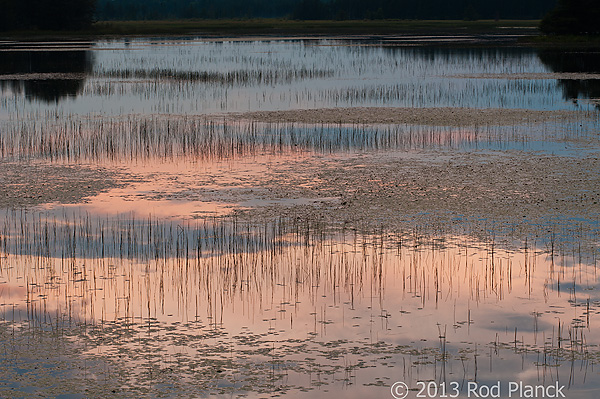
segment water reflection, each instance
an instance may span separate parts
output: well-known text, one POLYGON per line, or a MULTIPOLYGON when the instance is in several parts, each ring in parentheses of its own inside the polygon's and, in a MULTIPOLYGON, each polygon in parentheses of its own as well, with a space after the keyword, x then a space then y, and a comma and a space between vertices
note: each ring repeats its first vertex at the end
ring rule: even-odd
MULTIPOLYGON (((598 282, 594 257, 584 253, 555 253, 536 242, 526 241, 509 250, 491 241, 480 241, 461 235, 421 235, 415 231, 362 234, 355 231, 329 231, 324 225, 283 218, 268 224, 245 224, 230 218, 196 223, 165 224, 153 219, 136 221, 126 214, 117 219, 99 219, 89 215, 13 214, 7 216, 0 253, 0 324, 37 342, 52 333, 80 346, 74 352, 92 362, 105 361, 105 368, 88 377, 131 395, 147 397, 185 393, 195 397, 210 394, 277 394, 333 396, 343 390, 347 397, 385 396, 394 380, 403 380, 415 389, 418 381, 457 381, 463 386, 469 381, 524 381, 530 383, 558 382, 568 387, 570 397, 585 397, 587 390, 598 390, 596 337, 598 301, 593 289, 598 282)), ((73 381, 86 381, 81 372, 74 371, 73 381)))
MULTIPOLYGON (((584 245, 585 230, 565 228, 553 218, 526 237, 519 236, 519 222, 504 229, 490 226, 490 237, 476 238, 447 226, 427 226, 427 235, 416 226, 409 231, 360 232, 297 215, 244 223, 229 215, 232 208, 273 197, 262 196, 254 177, 273 180, 273 164, 285 161, 290 174, 310 156, 351 156, 366 150, 406 153, 444 148, 463 151, 481 148, 526 150, 565 147, 560 138, 582 137, 597 130, 597 120, 464 128, 397 125, 258 123, 198 117, 197 113, 256 109, 375 105, 565 108, 554 80, 463 79, 456 74, 545 73, 547 68, 532 50, 479 49, 459 50, 388 48, 354 45, 339 41, 249 42, 101 42, 93 50, 9 51, 2 59, 2 90, 19 92, 0 100, 9 116, 0 128, 0 155, 19 159, 42 158, 56 163, 108 165, 132 174, 126 185, 100 194, 85 205, 47 206, 47 213, 7 211, 0 216, 0 340, 5 356, 0 356, 0 396, 26 396, 40 386, 40 396, 52 396, 52 382, 59 380, 61 393, 87 392, 85 396, 178 397, 284 395, 301 396, 389 397, 389 385, 400 379, 416 389, 418 381, 481 381, 559 382, 569 387, 569 398, 598 396, 598 296, 597 251, 584 245), (495 241, 502 232, 513 245, 502 246, 495 241), (50 361, 58 356, 67 360, 64 365, 50 361)), ((585 71, 587 63, 560 70, 585 71)))
POLYGON ((527 82, 455 78, 460 75, 539 73, 547 72, 547 68, 532 49, 486 48, 443 48, 392 46, 384 44, 331 40, 216 41, 192 39, 188 40, 161 40, 150 43, 146 40, 116 41, 99 41, 88 47, 62 49, 58 45, 50 51, 37 52, 16 48, 5 52, 9 58, 5 63, 20 65, 10 68, 4 67, 4 73, 72 73, 70 82, 58 79, 5 83, 3 87, 18 86, 34 87, 23 93, 38 93, 46 101, 55 101, 66 95, 78 95, 77 100, 51 108, 10 98, 4 111, 10 114, 20 113, 34 118, 49 111, 62 115, 86 115, 101 112, 107 116, 137 113, 189 114, 306 108, 365 106, 452 107, 559 109, 565 108, 561 90, 553 80, 538 80, 527 82), (66 68, 45 67, 54 64, 67 64, 66 68), (30 69, 30 62, 39 66, 30 69), (89 72, 93 78, 84 79, 89 72), (18 63, 9 59, 18 58, 18 63))
MULTIPOLYGON (((498 48, 444 48, 395 46, 388 43, 331 40, 279 41, 230 41, 218 42, 195 40, 147 42, 137 40, 104 42, 73 46, 65 44, 27 46, 4 46, 0 60, 0 89, 49 103, 55 103, 66 97, 80 96, 77 111, 94 112, 101 108, 109 114, 127 112, 203 112, 369 105, 495 107, 554 109, 565 106, 555 98, 561 90, 566 98, 597 98, 599 94, 598 83, 594 80, 559 80, 559 92, 554 82, 534 81, 526 85, 516 82, 452 79, 456 75, 542 73, 549 67, 554 72, 598 72, 598 54, 587 52, 568 54, 552 51, 537 52, 532 49, 498 48), (90 74, 95 77, 91 82, 86 79, 90 74), (115 108, 105 102, 109 97, 115 108)), ((15 111, 27 112, 27 104, 15 104, 15 111)), ((69 107, 63 111, 70 113, 75 110, 69 107)))
POLYGON ((6 124, 0 136, 0 156, 6 158, 42 158, 54 162, 100 162, 125 163, 142 161, 171 160, 174 164, 185 160, 202 161, 207 163, 225 159, 242 159, 267 154, 292 154, 299 156, 305 152, 328 153, 347 153, 372 150, 398 150, 409 151, 421 149, 520 149, 567 153, 566 147, 556 140, 557 134, 577 136, 596 133, 597 122, 592 118, 580 117, 575 124, 553 118, 537 123, 524 123, 513 126, 496 126, 492 120, 482 126, 462 127, 438 126, 424 126, 412 124, 318 123, 312 124, 221 119, 214 117, 134 115, 126 118, 102 118, 45 120, 6 124))
MULTIPOLYGON (((596 52, 563 52, 546 50, 539 53, 540 60, 554 72, 565 73, 585 73, 600 74, 600 53, 596 52)), ((575 102, 579 99, 600 99, 600 79, 560 79, 558 82, 563 91, 565 99, 575 102)))
POLYGON ((34 100, 40 100, 47 103, 56 103, 65 98, 78 96, 82 91, 87 77, 93 69, 93 54, 86 50, 52 50, 41 48, 38 49, 2 51, 0 59, 0 90, 9 90, 34 100))

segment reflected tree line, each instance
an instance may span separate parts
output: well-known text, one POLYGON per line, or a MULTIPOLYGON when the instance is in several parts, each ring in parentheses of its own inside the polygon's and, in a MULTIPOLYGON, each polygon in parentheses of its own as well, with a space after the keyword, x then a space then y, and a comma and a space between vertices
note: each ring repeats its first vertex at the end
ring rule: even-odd
MULTIPOLYGON (((581 52, 577 53, 553 51, 542 51, 538 55, 543 64, 549 67, 553 72, 562 73, 588 73, 595 74, 600 73, 600 53, 594 52, 581 52)), ((600 79, 584 79, 580 80, 570 79, 563 79, 558 81, 563 91, 565 99, 575 101, 579 98, 596 99, 600 98, 600 79)))
MULTIPOLYGON (((85 78, 93 72, 94 59, 92 54, 89 50, 51 51, 46 51, 39 49, 32 51, 4 51, 0 51, 0 90, 8 90, 22 94, 29 98, 49 102, 57 102, 65 98, 77 96, 81 91, 85 82, 85 78)), ((540 60, 554 72, 600 73, 600 53, 587 52, 575 53, 569 53, 558 51, 546 50, 538 53, 540 60)), ((575 100, 579 98, 600 98, 600 80, 596 79, 586 80, 558 80, 566 100, 575 100)))
POLYGON ((85 76, 91 73, 93 69, 93 57, 90 51, 85 50, 63 51, 38 51, 4 51, 0 53, 0 89, 4 90, 8 89, 22 94, 31 99, 41 100, 47 102, 57 102, 63 98, 77 96, 81 91, 85 82, 85 76))

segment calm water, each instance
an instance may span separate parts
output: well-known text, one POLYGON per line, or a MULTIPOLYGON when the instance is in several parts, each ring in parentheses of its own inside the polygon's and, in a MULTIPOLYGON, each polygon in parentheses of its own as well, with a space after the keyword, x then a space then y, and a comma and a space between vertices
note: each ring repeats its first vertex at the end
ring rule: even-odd
POLYGON ((579 81, 482 79, 464 79, 464 75, 560 72, 598 72, 598 54, 564 54, 528 49, 484 48, 464 49, 379 46, 373 43, 356 43, 331 40, 273 41, 132 40, 72 44, 65 50, 64 44, 37 44, 3 47, 0 69, 2 76, 2 117, 44 116, 48 112, 63 116, 74 114, 112 116, 133 113, 204 113, 348 106, 485 107, 548 109, 570 109, 584 107, 573 100, 599 96, 599 85, 593 80, 579 81))
MULTIPOLYGON (((466 227, 359 232, 351 228, 335 229, 323 222, 281 216, 267 222, 244 222, 231 215, 231 209, 265 204, 254 183, 278 162, 301 162, 316 157, 352 157, 363 153, 436 151, 522 151, 574 157, 597 154, 597 148, 564 139, 597 136, 598 117, 572 124, 553 122, 536 125, 453 128, 403 125, 389 126, 269 124, 202 119, 205 115, 244 111, 366 106, 517 108, 596 111, 592 100, 600 95, 600 80, 508 79, 497 74, 536 74, 550 72, 600 73, 598 54, 568 54, 530 49, 394 47, 370 41, 308 40, 154 40, 0 45, 0 154, 13 162, 100 166, 141 177, 75 205, 48 204, 27 210, 0 210, 0 395, 4 397, 222 397, 391 397, 390 386, 404 381, 411 390, 408 397, 416 397, 421 388, 456 390, 465 398, 475 382, 484 390, 499 383, 504 398, 510 382, 563 387, 567 398, 596 398, 600 393, 598 248, 581 248, 579 241, 598 242, 597 229, 579 233, 552 216, 533 233, 513 238, 509 246, 491 221, 487 237, 476 236, 466 227), (226 201, 210 194, 226 188, 240 191, 226 201), (202 198, 185 196, 195 186, 207 189, 202 198)), ((281 199, 282 204, 311 205, 317 198, 281 199)), ((576 223, 598 224, 591 214, 576 223)))

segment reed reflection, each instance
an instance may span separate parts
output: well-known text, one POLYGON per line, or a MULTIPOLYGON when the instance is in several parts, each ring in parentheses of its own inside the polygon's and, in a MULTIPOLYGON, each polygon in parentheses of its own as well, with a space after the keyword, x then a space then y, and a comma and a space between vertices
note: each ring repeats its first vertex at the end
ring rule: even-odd
POLYGON ((566 379, 573 364, 584 372, 573 372, 572 379, 580 384, 595 358, 598 299, 592 295, 598 282, 594 254, 578 253, 576 247, 560 253, 549 243, 525 241, 517 248, 507 249, 490 240, 480 241, 461 235, 421 235, 419 231, 359 233, 355 231, 332 230, 325 224, 285 218, 264 224, 221 218, 201 222, 169 223, 154 219, 136 220, 126 215, 112 220, 83 215, 65 216, 15 213, 6 217, 0 246, 1 314, 3 325, 14 326, 22 333, 41 337, 48 331, 85 344, 84 356, 111 360, 112 373, 121 375, 131 390, 150 384, 155 393, 164 391, 166 382, 176 376, 179 385, 196 392, 301 392, 334 385, 342 379, 352 393, 363 394, 367 386, 374 390, 380 377, 402 375, 409 382, 437 377, 444 370, 465 380, 492 376, 508 381, 535 370, 566 379), (460 368, 462 378, 450 372, 460 368))

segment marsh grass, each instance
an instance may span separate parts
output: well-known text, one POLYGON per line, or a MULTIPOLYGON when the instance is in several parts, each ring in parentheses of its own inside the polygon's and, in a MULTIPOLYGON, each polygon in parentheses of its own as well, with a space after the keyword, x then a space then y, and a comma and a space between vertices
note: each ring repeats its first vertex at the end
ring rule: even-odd
POLYGON ((282 218, 267 224, 248 223, 233 217, 174 223, 125 215, 114 218, 98 218, 88 214, 46 213, 15 211, 6 215, 0 233, 0 275, 4 295, 0 310, 3 346, 14 356, 7 359, 9 367, 16 367, 25 337, 41 344, 50 338, 61 342, 60 352, 104 366, 104 370, 72 370, 71 384, 87 384, 87 379, 101 378, 104 384, 88 384, 94 390, 118 385, 118 391, 142 396, 171 393, 299 392, 333 385, 341 380, 373 389, 373 385, 388 383, 378 380, 386 366, 402 370, 407 381, 442 378, 438 375, 458 367, 466 381, 501 366, 508 359, 554 377, 580 382, 582 370, 591 370, 598 360, 593 334, 595 309, 600 305, 579 288, 593 283, 597 262, 591 254, 553 250, 554 246, 527 240, 509 251, 492 236, 483 242, 456 235, 426 234, 427 228, 395 233, 380 228, 368 234, 295 218, 282 218), (530 306, 526 297, 519 300, 525 311, 518 314, 533 321, 533 330, 503 319, 501 314, 491 318, 502 328, 487 342, 472 341, 467 331, 482 333, 479 325, 490 319, 475 310, 522 295, 538 298, 543 290, 543 297, 567 295, 556 321, 549 325, 542 322, 546 310, 530 306), (437 323, 435 334, 420 341, 388 340, 387 333, 395 330, 411 336, 409 318, 419 314, 421 308, 435 313, 434 319, 422 318, 422 323, 437 323), (343 325, 349 332, 340 334, 343 325))
POLYGON ((299 69, 263 70, 256 70, 246 69, 223 72, 213 71, 206 71, 202 72, 194 71, 181 71, 169 69, 154 69, 150 70, 142 69, 123 69, 104 71, 99 72, 97 76, 111 80, 118 79, 150 79, 158 81, 185 81, 216 84, 216 85, 227 86, 239 85, 243 86, 250 85, 263 85, 288 84, 298 80, 327 78, 335 75, 333 70, 321 69, 308 69, 303 67, 299 69))
POLYGON ((557 139, 557 132, 572 138, 586 134, 587 128, 577 128, 576 131, 563 129, 561 124, 525 125, 521 127, 501 127, 490 125, 462 128, 409 125, 370 125, 358 123, 348 124, 319 124, 267 123, 199 117, 163 117, 158 115, 153 117, 132 116, 125 118, 73 120, 67 120, 63 123, 43 122, 4 123, 5 128, 0 136, 0 156, 9 159, 41 158, 52 161, 71 162, 109 161, 141 161, 159 159, 163 161, 176 158, 203 160, 234 158, 260 154, 272 154, 305 151, 320 153, 328 153, 379 150, 412 150, 446 148, 455 149, 478 148, 502 149, 507 148, 527 149, 528 142, 557 139))
MULTIPOLYGON (((81 51, 89 52, 91 63, 87 68, 76 91, 55 86, 56 91, 65 93, 74 103, 47 101, 53 95, 28 84, 28 88, 12 94, 10 88, 19 86, 18 81, 10 82, 0 98, 0 103, 10 117, 29 118, 28 112, 64 110, 64 115, 93 113, 101 107, 108 117, 127 113, 204 113, 306 108, 370 106, 507 108, 560 109, 582 109, 582 103, 567 104, 573 94, 551 79, 469 79, 468 76, 530 74, 546 74, 550 70, 531 49, 500 49, 496 48, 462 49, 389 46, 379 41, 357 41, 333 39, 306 39, 292 40, 280 38, 241 40, 231 39, 208 40, 192 39, 144 39, 99 41, 81 51)), ((50 59, 53 48, 18 46, 19 51, 46 51, 50 59)), ((11 75, 30 73, 30 69, 25 68, 21 71, 11 71, 11 75)))
MULTIPOLYGON (((400 377, 414 388, 417 381, 444 381, 448 377, 469 381, 492 379, 514 380, 520 373, 564 381, 587 390, 600 357, 595 336, 599 303, 595 298, 598 259, 596 230, 572 228, 578 221, 547 220, 524 233, 523 222, 485 226, 478 239, 462 224, 417 225, 404 231, 379 228, 358 230, 300 214, 260 221, 233 217, 169 220, 125 214, 107 217, 61 210, 44 212, 7 209, 0 219, 0 353, 0 396, 54 395, 85 392, 86 396, 160 397, 167 396, 322 394, 340 395, 340 386, 364 397, 389 395, 389 385, 400 377)), ((545 142, 595 137, 598 120, 502 127, 491 124, 469 128, 343 124, 269 124, 170 114, 204 109, 231 111, 266 108, 281 104, 282 108, 368 105, 513 107, 565 109, 564 97, 553 81, 457 79, 443 76, 474 73, 538 73, 547 70, 527 51, 411 49, 324 41, 220 43, 133 42, 108 41, 98 44, 98 63, 74 103, 42 103, 21 93, 8 94, 0 99, 4 114, 0 127, 0 156, 27 162, 38 159, 77 164, 88 162, 172 162, 184 158, 195 160, 225 159, 264 153, 314 152, 321 154, 370 150, 411 150, 445 148, 524 148, 535 139, 545 142), (123 103, 133 100, 133 112, 123 111, 123 103), (93 114, 98 103, 107 106, 103 114, 93 114)), ((144 25, 155 30, 159 22, 144 25)))

